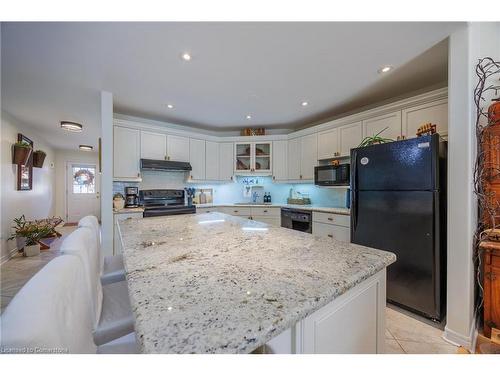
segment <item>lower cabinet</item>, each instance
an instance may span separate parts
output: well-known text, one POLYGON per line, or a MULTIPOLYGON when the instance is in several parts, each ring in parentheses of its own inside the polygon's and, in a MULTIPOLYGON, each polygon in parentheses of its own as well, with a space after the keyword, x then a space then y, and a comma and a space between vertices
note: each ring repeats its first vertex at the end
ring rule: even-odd
POLYGON ((347 292, 308 316, 266 343, 260 351, 265 353, 288 354, 374 354, 385 352, 385 320, 386 288, 386 270, 384 269, 373 276, 362 282, 347 292))
POLYGON ((123 220, 129 218, 142 218, 144 213, 140 212, 132 212, 130 213, 114 213, 114 223, 113 228, 114 226, 113 247, 113 255, 117 255, 122 253, 122 246, 120 238, 121 238, 119 231, 118 222, 119 220, 123 220))
POLYGON ((350 242, 350 216, 346 215, 332 214, 320 212, 313 212, 313 221, 312 234, 319 237, 326 237, 334 239, 345 242, 350 242))

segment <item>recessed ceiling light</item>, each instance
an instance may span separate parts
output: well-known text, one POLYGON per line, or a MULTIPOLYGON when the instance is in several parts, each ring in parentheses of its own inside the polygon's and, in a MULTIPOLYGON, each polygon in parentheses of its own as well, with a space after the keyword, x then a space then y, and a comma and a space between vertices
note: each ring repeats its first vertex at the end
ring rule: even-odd
POLYGON ((253 117, 250 115, 246 115, 246 119, 249 120, 253 117))
POLYGON ((185 52, 181 55, 181 56, 183 60, 188 61, 192 60, 191 59, 191 55, 189 53, 185 52))
POLYGON ((79 149, 82 150, 87 151, 91 151, 93 150, 93 146, 89 145, 79 145, 79 149))
POLYGON ((300 104, 305 107, 306 105, 307 107, 309 103, 306 101, 304 101, 300 104))
POLYGON ((377 71, 380 73, 386 73, 393 69, 393 67, 389 65, 387 65, 382 67, 377 71))
POLYGON ((167 108, 169 109, 173 109, 174 107, 174 105, 172 104, 167 104, 167 108))
POLYGON ((61 128, 73 132, 80 132, 83 130, 83 126, 80 124, 75 122, 65 121, 61 121, 61 128))

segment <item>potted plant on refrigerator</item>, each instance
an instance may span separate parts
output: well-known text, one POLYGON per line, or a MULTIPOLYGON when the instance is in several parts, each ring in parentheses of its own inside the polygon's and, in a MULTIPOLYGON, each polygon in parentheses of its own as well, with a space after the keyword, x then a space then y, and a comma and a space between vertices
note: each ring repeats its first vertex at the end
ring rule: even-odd
POLYGON ((37 168, 42 168, 46 155, 46 154, 44 151, 40 150, 36 150, 33 154, 33 166, 37 168))
POLYGON ((22 165, 26 165, 30 157, 32 152, 32 148, 30 144, 20 141, 13 144, 13 164, 22 165))

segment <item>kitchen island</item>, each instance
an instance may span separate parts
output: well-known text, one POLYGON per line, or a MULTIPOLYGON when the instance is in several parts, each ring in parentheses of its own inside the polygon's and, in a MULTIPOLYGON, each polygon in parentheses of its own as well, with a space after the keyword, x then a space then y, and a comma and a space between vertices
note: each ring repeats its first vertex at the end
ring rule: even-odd
POLYGON ((352 244, 318 238, 308 234, 219 213, 202 214, 123 220, 118 223, 124 258, 129 293, 135 319, 135 329, 139 347, 143 353, 248 353, 258 349, 265 352, 282 353, 379 353, 384 351, 385 317, 385 268, 395 260, 394 254, 352 244))

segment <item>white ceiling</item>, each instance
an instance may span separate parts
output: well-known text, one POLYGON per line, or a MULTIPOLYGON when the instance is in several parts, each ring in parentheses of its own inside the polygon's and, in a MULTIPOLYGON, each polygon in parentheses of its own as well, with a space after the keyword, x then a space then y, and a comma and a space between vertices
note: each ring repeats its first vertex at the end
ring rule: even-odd
POLYGON ((2 105, 4 110, 25 123, 39 127, 52 145, 62 148, 74 148, 82 142, 96 146, 99 135, 100 101, 99 91, 105 90, 113 93, 116 112, 213 130, 227 130, 250 126, 264 126, 268 128, 298 128, 355 108, 446 81, 447 71, 447 42, 437 44, 462 25, 458 23, 2 23, 2 105), (61 119, 83 123, 86 129, 80 134, 71 134, 58 128, 61 119), (384 76, 377 73, 378 68, 387 64, 393 65, 397 69, 384 76), (192 60, 186 63, 180 57, 185 50, 192 54, 192 60), (167 102, 176 105, 173 110, 166 109, 167 102), (310 103, 306 108, 300 105, 304 99, 310 103), (248 114, 252 115, 251 121, 244 118, 248 114))

